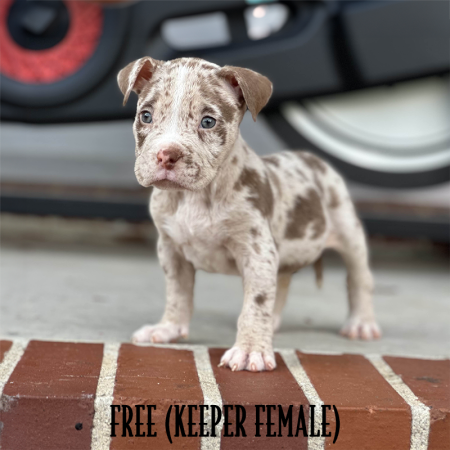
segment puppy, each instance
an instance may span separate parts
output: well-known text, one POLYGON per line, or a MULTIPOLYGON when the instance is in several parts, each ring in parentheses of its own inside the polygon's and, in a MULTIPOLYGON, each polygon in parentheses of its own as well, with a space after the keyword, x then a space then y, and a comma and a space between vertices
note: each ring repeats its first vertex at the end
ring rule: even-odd
POLYGON ((229 66, 221 67, 198 58, 183 58, 165 62, 144 57, 127 65, 118 75, 118 83, 126 102, 132 90, 138 95, 137 112, 133 127, 136 144, 135 174, 142 187, 154 186, 149 209, 159 233, 158 256, 165 274, 167 299, 164 315, 158 324, 144 326, 133 334, 133 342, 168 343, 187 336, 193 308, 195 271, 242 275, 244 288, 243 308, 238 320, 236 343, 222 357, 221 364, 232 369, 254 371, 273 370, 276 366, 272 344, 274 330, 278 327, 292 274, 309 264, 317 262, 325 248, 334 248, 342 255, 348 272, 349 316, 340 333, 351 338, 374 339, 381 335, 375 320, 371 298, 373 285, 364 233, 343 180, 329 165, 310 153, 287 151, 261 158, 244 142, 238 127, 248 108, 254 120, 272 95, 272 84, 267 78, 249 69, 229 66))

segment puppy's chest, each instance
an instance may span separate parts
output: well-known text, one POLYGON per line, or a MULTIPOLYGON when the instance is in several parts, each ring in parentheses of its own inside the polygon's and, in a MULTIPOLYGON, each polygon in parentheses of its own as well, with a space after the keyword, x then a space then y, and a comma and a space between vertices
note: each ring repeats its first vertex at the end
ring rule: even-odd
POLYGON ((197 207, 179 207, 175 214, 166 218, 164 227, 166 232, 171 238, 184 257, 193 264, 196 269, 217 273, 236 273, 235 264, 231 254, 224 245, 226 237, 221 231, 222 230, 218 218, 216 218, 207 210, 197 207))

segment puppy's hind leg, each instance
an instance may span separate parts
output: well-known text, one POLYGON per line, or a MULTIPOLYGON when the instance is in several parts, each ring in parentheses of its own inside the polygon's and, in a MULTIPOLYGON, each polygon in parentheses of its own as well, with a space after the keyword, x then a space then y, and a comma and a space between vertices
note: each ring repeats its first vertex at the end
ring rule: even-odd
POLYGON ((279 273, 277 280, 277 287, 276 296, 273 313, 273 321, 274 331, 278 330, 281 323, 281 314, 286 302, 292 275, 289 273, 279 273))
POLYGON ((376 322, 372 302, 373 278, 369 266, 367 245, 363 229, 348 195, 345 195, 338 206, 331 208, 330 213, 334 228, 329 245, 340 253, 345 263, 347 271, 347 284, 349 304, 349 315, 341 330, 341 334, 352 339, 360 338, 367 340, 375 339, 381 337, 381 331, 376 322))

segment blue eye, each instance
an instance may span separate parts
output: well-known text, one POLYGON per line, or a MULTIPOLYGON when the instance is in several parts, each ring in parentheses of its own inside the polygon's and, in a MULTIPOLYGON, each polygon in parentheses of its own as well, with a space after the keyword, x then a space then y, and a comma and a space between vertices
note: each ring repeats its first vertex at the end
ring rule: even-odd
POLYGON ((148 124, 152 122, 152 114, 148 111, 143 111, 141 114, 141 121, 148 124))
POLYGON ((202 128, 209 129, 214 127, 216 123, 216 121, 214 118, 207 116, 202 119, 201 124, 202 128))

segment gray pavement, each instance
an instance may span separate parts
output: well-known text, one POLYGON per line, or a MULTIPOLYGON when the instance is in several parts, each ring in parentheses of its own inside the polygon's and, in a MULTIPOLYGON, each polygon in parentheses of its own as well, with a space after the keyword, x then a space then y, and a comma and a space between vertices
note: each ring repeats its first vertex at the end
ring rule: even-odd
MULTIPOLYGON (((132 225, 124 223, 73 221, 51 218, 34 218, 3 216, 2 224, 0 337, 15 338, 64 339, 90 341, 127 341, 134 330, 143 324, 157 321, 162 314, 164 302, 164 278, 154 253, 155 233, 150 224, 132 225)), ((381 340, 374 342, 350 341, 339 336, 338 331, 347 313, 344 267, 338 257, 330 252, 325 258, 324 283, 322 290, 316 288, 312 270, 308 267, 294 277, 281 328, 275 339, 276 347, 294 347, 308 351, 342 352, 429 356, 450 356, 450 284, 448 255, 440 249, 422 242, 373 242, 372 246, 372 264, 376 280, 375 307, 384 335, 381 340)), ((227 347, 233 344, 237 319, 242 303, 242 287, 240 278, 198 272, 194 314, 188 343, 227 347)))

